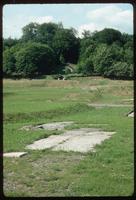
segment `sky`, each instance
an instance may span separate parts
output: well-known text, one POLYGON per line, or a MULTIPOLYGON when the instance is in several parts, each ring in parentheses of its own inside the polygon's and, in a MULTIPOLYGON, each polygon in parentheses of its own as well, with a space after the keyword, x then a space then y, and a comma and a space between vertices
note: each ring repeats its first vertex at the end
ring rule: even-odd
POLYGON ((91 32, 103 30, 105 28, 113 28, 122 32, 123 33, 133 34, 133 8, 131 4, 115 4, 111 3, 107 4, 94 4, 88 3, 90 4, 23 4, 5 5, 3 8, 3 37, 6 38, 10 37, 19 39, 22 35, 22 28, 31 22, 36 22, 40 24, 45 23, 52 22, 57 23, 62 22, 64 28, 69 28, 74 27, 78 32, 78 36, 81 37, 83 30, 88 30, 91 32))

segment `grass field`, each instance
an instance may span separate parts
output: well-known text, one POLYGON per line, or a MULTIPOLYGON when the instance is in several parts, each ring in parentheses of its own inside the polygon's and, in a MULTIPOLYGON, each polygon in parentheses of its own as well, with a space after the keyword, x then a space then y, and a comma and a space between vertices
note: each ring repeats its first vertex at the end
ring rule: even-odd
POLYGON ((4 100, 4 152, 21 151, 26 151, 25 146, 38 139, 47 137, 53 134, 61 134, 63 131, 48 131, 44 130, 32 131, 25 131, 19 130, 22 126, 33 124, 61 121, 74 121, 77 125, 71 125, 70 129, 84 127, 100 127, 106 130, 116 131, 110 140, 105 140, 101 145, 96 145, 96 152, 89 152, 85 154, 73 152, 54 152, 50 150, 35 151, 29 150, 26 156, 19 158, 4 158, 4 195, 14 197, 22 197, 32 196, 36 197, 53 196, 132 196, 134 189, 134 119, 126 116, 127 113, 133 109, 130 107, 108 107, 96 108, 87 105, 90 103, 125 104, 133 104, 133 81, 110 80, 98 77, 78 78, 70 80, 19 80, 3 80, 4 90, 3 96, 4 100))

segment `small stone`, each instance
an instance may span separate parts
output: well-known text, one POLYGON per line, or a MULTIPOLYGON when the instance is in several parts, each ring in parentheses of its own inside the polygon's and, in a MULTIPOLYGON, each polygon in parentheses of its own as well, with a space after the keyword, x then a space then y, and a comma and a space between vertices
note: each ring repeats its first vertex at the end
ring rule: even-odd
POLYGON ((129 114, 128 113, 128 117, 134 117, 134 112, 133 112, 129 114))

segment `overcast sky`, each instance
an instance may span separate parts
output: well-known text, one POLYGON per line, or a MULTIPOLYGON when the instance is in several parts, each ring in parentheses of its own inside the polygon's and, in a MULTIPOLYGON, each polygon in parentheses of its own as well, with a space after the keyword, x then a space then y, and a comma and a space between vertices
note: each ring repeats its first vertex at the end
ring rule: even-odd
POLYGON ((62 22, 64 27, 67 28, 73 27, 77 30, 80 37, 83 30, 89 30, 92 32, 96 30, 101 30, 107 27, 116 29, 122 32, 133 34, 133 8, 131 4, 93 4, 88 4, 34 4, 6 5, 3 9, 3 37, 6 38, 10 37, 15 38, 20 38, 22 34, 22 27, 23 27, 31 22, 43 23, 46 22, 56 22, 54 23, 62 22))

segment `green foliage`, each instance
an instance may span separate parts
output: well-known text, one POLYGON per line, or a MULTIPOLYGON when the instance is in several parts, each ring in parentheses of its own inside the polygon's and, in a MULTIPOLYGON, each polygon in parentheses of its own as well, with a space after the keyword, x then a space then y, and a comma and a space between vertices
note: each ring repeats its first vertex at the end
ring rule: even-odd
POLYGON ((71 73, 73 74, 69 74, 65 75, 65 80, 69 80, 75 78, 83 77, 85 75, 81 73, 71 73))
POLYGON ((4 76, 10 76, 12 73, 16 71, 16 69, 15 62, 16 62, 13 49, 6 49, 3 54, 3 70, 4 76))
POLYGON ((75 63, 77 62, 78 56, 79 46, 79 42, 75 35, 75 33, 73 29, 61 29, 57 31, 54 37, 54 39, 52 45, 56 53, 58 58, 59 58, 60 63, 68 62, 75 63))
POLYGON ((81 62, 79 64, 77 70, 78 72, 83 74, 84 75, 92 75, 94 68, 93 63, 91 58, 90 57, 85 60, 87 61, 81 62))
POLYGON ((116 45, 118 44, 113 43, 113 44, 109 46, 105 44, 100 44, 96 49, 96 51, 93 58, 94 63, 95 67, 95 72, 101 75, 104 75, 109 69, 115 61, 121 61, 123 58, 122 50, 123 51, 119 46, 116 45))
POLYGON ((4 47, 3 60, 3 71, 4 77, 35 77, 50 74, 60 74, 81 73, 86 76, 93 75, 99 75, 114 78, 133 78, 133 39, 132 35, 129 35, 110 28, 106 28, 100 32, 96 31, 92 33, 86 29, 82 34, 82 38, 78 38, 76 30, 72 28, 68 29, 63 27, 62 23, 46 23, 40 24, 34 23, 30 23, 23 28, 23 36, 19 40, 10 38, 4 39, 3 43, 4 47), (67 63, 75 64, 74 71, 67 67, 67 63), (124 70, 121 74, 120 70, 124 70), (119 67, 119 69, 113 69, 115 68, 119 67))
POLYGON ((122 33, 121 38, 121 40, 124 46, 132 47, 133 45, 133 39, 132 35, 130 35, 126 33, 122 33))
POLYGON ((80 50, 79 63, 82 59, 82 61, 89 57, 91 56, 89 55, 92 55, 96 47, 96 42, 91 39, 93 38, 89 37, 85 38, 87 37, 83 38, 80 42, 80 50))
POLYGON ((113 77, 121 79, 129 79, 133 77, 133 67, 132 63, 130 66, 128 63, 124 62, 116 62, 118 63, 114 63, 109 69, 109 70, 104 72, 104 76, 106 77, 110 77, 113 78, 113 77))
POLYGON ((133 60, 133 50, 129 47, 127 48, 125 48, 124 51, 124 59, 129 65, 132 64, 133 60))
POLYGON ((115 30, 110 28, 105 28, 104 30, 97 32, 93 35, 94 40, 95 40, 100 43, 105 43, 109 45, 116 41, 121 41, 121 35, 120 31, 115 30))
POLYGON ((105 44, 100 44, 96 49, 95 53, 93 57, 94 67, 95 65, 94 70, 94 72, 98 74, 99 75, 103 74, 104 72, 104 68, 109 66, 111 63, 112 62, 111 57, 108 50, 108 46, 105 44))
POLYGON ((39 43, 28 43, 25 48, 20 49, 20 51, 16 53, 16 64, 17 70, 18 72, 23 74, 24 77, 34 77, 35 75, 48 74, 53 73, 54 67, 54 60, 55 58, 54 53, 52 49, 46 45, 43 45, 39 43))
POLYGON ((9 38, 3 40, 3 42, 4 50, 10 48, 15 45, 20 41, 16 39, 13 39, 9 37, 9 38))
POLYGON ((63 28, 62 24, 58 23, 60 24, 51 23, 52 22, 48 23, 39 24, 35 23, 31 23, 27 25, 23 28, 23 35, 21 39, 26 42, 30 41, 30 40, 34 42, 39 42, 43 44, 43 43, 45 44, 49 44, 47 45, 52 46, 52 44, 53 38, 55 34, 59 29, 63 28))
POLYGON ((22 28, 24 29, 22 29, 23 31, 22 41, 26 42, 34 40, 33 41, 37 40, 36 39, 36 37, 39 25, 36 23, 31 23, 29 24, 22 28))
POLYGON ((116 30, 108 29, 104 29, 103 31, 94 33, 92 36, 87 33, 84 34, 84 38, 80 41, 80 53, 79 60, 77 68, 78 73, 82 72, 87 74, 89 60, 91 60, 93 65, 94 70, 92 70, 90 74, 100 75, 113 78, 123 78, 127 79, 133 78, 133 48, 132 37, 129 36, 124 34, 120 35, 116 30), (119 67, 119 69, 114 69, 114 65, 115 63, 115 67, 119 67), (118 64, 116 66, 116 63, 120 63, 118 64), (122 74, 121 70, 123 70, 122 74), (112 34, 107 34, 110 33, 112 34))
POLYGON ((91 36, 91 32, 88 30, 84 30, 82 33, 83 38, 89 38, 91 36))
POLYGON ((40 25, 39 26, 37 31, 36 40, 37 42, 41 42, 42 43, 47 44, 52 47, 52 44, 54 36, 57 31, 61 26, 59 24, 51 23, 44 23, 40 25))
POLYGON ((79 42, 75 35, 76 35, 76 30, 72 28, 70 29, 64 29, 62 23, 54 24, 56 23, 44 23, 40 25, 41 24, 34 23, 30 23, 23 28, 23 32, 22 41, 28 42, 29 41, 39 42, 43 44, 46 44, 53 48, 57 56, 57 63, 60 64, 64 64, 65 62, 69 62, 76 63, 78 58, 79 44, 79 42))

